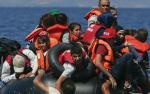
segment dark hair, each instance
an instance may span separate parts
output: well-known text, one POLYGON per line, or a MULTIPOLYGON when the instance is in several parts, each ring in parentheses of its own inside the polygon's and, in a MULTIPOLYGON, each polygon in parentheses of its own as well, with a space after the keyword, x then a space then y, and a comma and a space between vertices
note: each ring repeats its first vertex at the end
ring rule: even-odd
POLYGON ((109 9, 112 14, 112 10, 116 11, 117 13, 117 9, 114 7, 110 7, 109 9))
POLYGON ((44 14, 40 19, 39 25, 42 27, 42 24, 47 28, 54 25, 56 22, 55 21, 55 17, 52 15, 48 13, 46 14, 44 14))
POLYGON ((148 36, 148 32, 147 29, 142 28, 138 30, 137 31, 137 35, 135 36, 136 38, 137 39, 142 42, 148 41, 147 40, 148 36))
POLYGON ((82 53, 82 49, 80 45, 80 44, 77 43, 73 41, 71 43, 72 45, 71 50, 71 54, 76 54, 81 55, 82 53))
POLYGON ((68 27, 72 32, 73 30, 76 26, 79 26, 81 30, 81 25, 79 23, 73 22, 74 23, 70 23, 68 27))
POLYGON ((125 35, 129 35, 134 36, 136 33, 137 32, 136 29, 126 29, 124 33, 125 35))
POLYGON ((62 13, 58 14, 55 15, 56 21, 56 23, 62 25, 66 25, 68 22, 68 16, 67 18, 66 14, 62 13))
POLYGON ((73 81, 66 79, 67 80, 63 81, 61 88, 61 89, 63 93, 64 94, 74 94, 75 93, 75 89, 76 89, 73 81))

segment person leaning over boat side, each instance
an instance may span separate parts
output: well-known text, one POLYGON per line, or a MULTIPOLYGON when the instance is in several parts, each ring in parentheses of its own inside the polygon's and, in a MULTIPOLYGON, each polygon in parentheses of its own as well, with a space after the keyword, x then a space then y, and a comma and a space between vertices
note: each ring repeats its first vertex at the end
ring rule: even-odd
POLYGON ((60 76, 57 80, 55 84, 56 90, 57 88, 60 92, 61 85, 64 80, 71 77, 75 77, 71 75, 74 73, 78 73, 81 72, 85 70, 87 65, 87 62, 84 61, 88 58, 87 55, 80 45, 80 44, 73 42, 70 43, 73 45, 70 50, 67 50, 63 52, 60 56, 60 64, 62 64, 64 68, 64 70, 60 76))
POLYGON ((40 69, 39 68, 38 74, 40 75, 36 76, 36 79, 41 80, 38 82, 42 88, 41 89, 47 94, 74 94, 75 92, 75 88, 76 90, 74 83, 71 81, 66 79, 62 84, 60 90, 60 91, 54 87, 48 86, 41 81, 42 77, 45 75, 45 71, 40 69))
POLYGON ((16 51, 12 54, 7 56, 7 57, 3 64, 2 71, 1 80, 6 83, 7 83, 12 80, 15 79, 20 79, 28 77, 32 77, 36 75, 35 74, 38 68, 38 64, 36 55, 30 50, 28 49, 21 49, 18 51, 16 51))
POLYGON ((84 18, 87 20, 88 20, 88 26, 89 26, 94 23, 97 23, 97 17, 101 15, 101 14, 105 12, 109 12, 110 2, 109 0, 99 0, 99 3, 98 8, 95 8, 91 10, 91 11, 86 14, 84 18))
POLYGON ((79 41, 80 38, 81 26, 79 23, 73 22, 69 24, 68 29, 69 32, 65 32, 62 37, 62 42, 64 43, 68 43, 72 41, 79 41))

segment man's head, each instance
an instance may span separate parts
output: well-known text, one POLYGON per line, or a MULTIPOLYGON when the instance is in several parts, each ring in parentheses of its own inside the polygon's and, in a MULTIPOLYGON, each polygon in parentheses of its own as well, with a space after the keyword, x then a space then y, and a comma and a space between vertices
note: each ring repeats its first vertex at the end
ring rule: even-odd
POLYGON ((25 58, 23 56, 19 55, 15 55, 14 59, 13 57, 13 62, 14 72, 17 73, 22 73, 23 72, 25 67, 25 63, 23 62, 25 62, 25 58))
POLYGON ((68 18, 66 14, 62 13, 58 14, 55 15, 56 23, 62 25, 67 25, 68 23, 68 18))
POLYGON ((38 42, 39 48, 43 50, 43 51, 48 49, 50 45, 49 46, 50 41, 48 36, 46 35, 41 35, 43 36, 39 36, 37 40, 38 42))
POLYGON ((82 58, 82 49, 80 45, 77 43, 74 42, 70 43, 74 46, 71 47, 71 55, 74 62, 80 61, 82 58))
POLYGON ((63 93, 64 94, 74 94, 75 92, 75 88, 76 90, 74 83, 73 82, 69 80, 65 80, 62 84, 61 89, 63 93))
POLYGON ((116 43, 124 43, 125 39, 125 32, 124 34, 125 30, 119 30, 116 35, 115 39, 116 43))
POLYGON ((99 8, 100 8, 102 12, 108 12, 109 10, 110 5, 110 1, 108 0, 99 0, 99 8))
POLYGON ((110 7, 109 9, 112 15, 116 18, 117 18, 117 9, 114 7, 110 7))
POLYGON ((55 18, 54 16, 48 13, 46 14, 44 14, 40 19, 39 25, 43 28, 46 29, 51 26, 52 26, 56 23, 55 18))
POLYGON ((135 35, 136 39, 137 39, 142 42, 148 41, 147 40, 148 36, 148 32, 147 29, 142 28, 143 29, 139 29, 137 32, 136 37, 135 35))

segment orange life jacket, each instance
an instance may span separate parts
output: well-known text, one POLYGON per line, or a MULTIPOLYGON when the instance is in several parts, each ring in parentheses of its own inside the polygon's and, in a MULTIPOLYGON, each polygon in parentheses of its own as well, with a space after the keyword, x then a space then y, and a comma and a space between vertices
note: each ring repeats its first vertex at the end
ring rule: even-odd
POLYGON ((48 32, 48 35, 50 39, 51 48, 52 47, 62 41, 60 40, 62 39, 60 39, 64 31, 68 29, 68 26, 67 25, 63 26, 65 25, 56 24, 52 26, 47 29, 46 31, 42 28, 37 28, 33 30, 30 34, 26 36, 25 40, 28 41, 36 42, 36 41, 38 37, 39 33, 43 31, 48 32))
POLYGON ((98 16, 102 14, 102 12, 97 8, 95 8, 93 9, 84 16, 84 17, 87 21, 92 15, 94 15, 98 16))
MULTIPOLYGON (((142 42, 138 40, 134 37, 130 35, 126 35, 125 37, 125 41, 126 41, 132 45, 138 52, 138 53, 142 55, 150 49, 150 46, 148 42, 142 42)), ((128 48, 126 48, 128 47, 124 48, 123 47, 122 52, 129 52, 128 48)))
POLYGON ((47 27, 47 31, 49 34, 50 39, 51 38, 55 38, 56 39, 60 42, 61 41, 61 37, 64 32, 64 31, 68 29, 68 26, 67 25, 63 26, 65 25, 56 24, 52 26, 48 28, 47 27))
POLYGON ((93 24, 91 25, 87 28, 85 33, 83 35, 83 41, 89 44, 95 39, 96 35, 96 34, 101 28, 105 28, 103 25, 99 24, 93 24))
POLYGON ((94 40, 92 44, 90 45, 89 50, 91 53, 91 58, 94 64, 96 63, 96 55, 95 50, 97 45, 104 45, 108 51, 108 54, 104 56, 104 57, 101 62, 104 68, 107 70, 111 69, 112 65, 111 67, 111 63, 115 62, 114 61, 113 52, 109 44, 106 42, 102 40, 94 40))
POLYGON ((36 49, 36 53, 38 61, 38 65, 40 69, 45 69, 43 70, 48 71, 50 67, 49 68, 48 58, 48 54, 46 54, 46 58, 45 59, 44 53, 40 48, 38 43, 37 40, 36 40, 34 45, 36 49))
POLYGON ((50 68, 48 60, 48 55, 47 53, 45 57, 44 54, 45 53, 41 50, 37 50, 36 52, 38 60, 38 66, 41 70, 42 69, 46 71, 50 70, 50 68))

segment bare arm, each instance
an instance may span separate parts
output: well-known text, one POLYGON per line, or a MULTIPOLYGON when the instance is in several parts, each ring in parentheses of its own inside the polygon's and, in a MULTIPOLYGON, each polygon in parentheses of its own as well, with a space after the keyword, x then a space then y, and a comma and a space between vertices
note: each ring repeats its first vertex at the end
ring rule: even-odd
POLYGON ((103 66, 100 62, 101 62, 102 58, 103 57, 99 54, 97 54, 96 57, 96 61, 95 66, 98 67, 99 70, 102 71, 105 75, 109 77, 112 76, 103 66))
POLYGON ((115 80, 111 74, 105 69, 101 63, 102 59, 102 56, 99 54, 97 54, 96 57, 96 61, 95 66, 98 67, 99 70, 103 72, 107 77, 108 75, 109 80, 111 81, 112 87, 114 87, 115 88, 117 84, 115 80))
POLYGON ((71 76, 71 75, 75 70, 74 66, 72 66, 72 65, 68 63, 64 63, 63 66, 65 70, 63 72, 56 82, 55 86, 57 90, 58 89, 61 93, 61 89, 60 91, 61 88, 61 85, 63 81, 67 78, 71 76))
POLYGON ((33 81, 35 85, 45 92, 48 93, 49 93, 49 90, 47 85, 42 82, 42 80, 41 80, 45 73, 45 71, 41 69, 39 71, 38 69, 38 74, 33 81))

